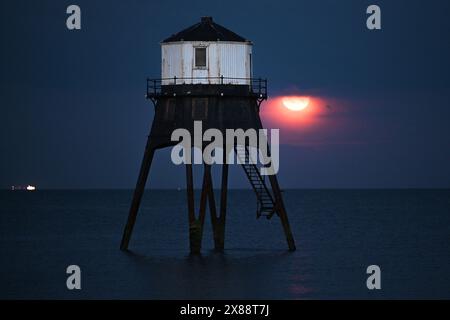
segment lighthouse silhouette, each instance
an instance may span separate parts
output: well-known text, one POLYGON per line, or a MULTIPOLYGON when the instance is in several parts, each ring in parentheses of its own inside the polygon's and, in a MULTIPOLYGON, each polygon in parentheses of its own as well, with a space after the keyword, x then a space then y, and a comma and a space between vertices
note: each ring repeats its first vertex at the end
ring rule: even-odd
MULTIPOLYGON (((127 251, 154 154, 156 150, 173 146, 178 143, 171 140, 171 136, 174 130, 182 128, 188 130, 194 137, 194 122, 201 121, 203 130, 212 128, 220 130, 224 134, 226 129, 263 129, 259 113, 261 103, 267 99, 267 79, 253 78, 252 42, 214 22, 212 17, 202 17, 200 22, 173 35, 161 42, 161 79, 147 79, 147 90, 146 97, 153 102, 155 113, 139 174, 121 244, 121 250, 127 251)), ((200 253, 205 216, 208 206, 212 222, 215 249, 219 251, 224 250, 226 211, 227 213, 228 165, 225 160, 222 168, 220 192, 220 199, 215 199, 214 188, 211 173, 211 165, 203 164, 203 179, 197 214, 195 207, 192 164, 186 164, 187 209, 189 221, 190 252, 196 254, 200 253)), ((248 142, 243 143, 233 142, 233 149, 237 156, 245 160, 240 163, 256 197, 256 217, 264 216, 269 219, 275 216, 279 217, 285 234, 289 250, 294 251, 296 247, 290 227, 280 188, 275 173, 266 177, 261 175, 259 165, 250 159, 248 142)), ((223 152, 224 159, 228 156, 223 152)))

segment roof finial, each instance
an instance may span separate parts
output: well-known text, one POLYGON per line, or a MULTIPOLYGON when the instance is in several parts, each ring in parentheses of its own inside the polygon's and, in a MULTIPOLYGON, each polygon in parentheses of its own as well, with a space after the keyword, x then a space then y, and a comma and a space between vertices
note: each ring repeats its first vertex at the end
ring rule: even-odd
POLYGON ((213 18, 210 16, 205 16, 201 17, 201 22, 204 23, 211 23, 213 22, 213 18))

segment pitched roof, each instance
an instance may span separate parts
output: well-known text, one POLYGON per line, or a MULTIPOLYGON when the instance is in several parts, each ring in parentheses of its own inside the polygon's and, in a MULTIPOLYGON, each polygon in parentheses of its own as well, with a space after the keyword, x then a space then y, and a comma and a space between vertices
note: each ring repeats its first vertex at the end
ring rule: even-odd
POLYGON ((212 17, 202 17, 200 22, 189 27, 177 33, 162 41, 164 43, 170 42, 187 41, 226 41, 243 42, 247 42, 247 40, 233 32, 218 24, 213 21, 212 17))

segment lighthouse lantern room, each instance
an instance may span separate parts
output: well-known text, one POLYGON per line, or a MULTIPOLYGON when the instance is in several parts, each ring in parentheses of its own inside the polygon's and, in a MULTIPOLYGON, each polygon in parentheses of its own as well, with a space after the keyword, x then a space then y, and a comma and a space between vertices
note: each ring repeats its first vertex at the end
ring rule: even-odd
POLYGON ((229 30, 215 23, 211 17, 202 17, 200 22, 167 38, 161 43, 162 73, 163 84, 174 84, 176 78, 179 84, 194 84, 198 83, 211 84, 241 84, 248 85, 252 74, 252 43, 244 38, 229 30))

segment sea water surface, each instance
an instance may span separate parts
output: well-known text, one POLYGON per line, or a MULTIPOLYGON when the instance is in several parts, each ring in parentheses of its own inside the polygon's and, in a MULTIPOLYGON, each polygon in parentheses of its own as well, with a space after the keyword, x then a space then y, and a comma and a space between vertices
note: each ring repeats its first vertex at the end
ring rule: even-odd
POLYGON ((254 196, 250 190, 231 190, 229 193, 225 253, 214 253, 210 220, 207 215, 203 243, 203 255, 189 256, 186 191, 146 190, 128 252, 119 251, 119 246, 133 190, 47 191, 25 192, 0 191, 0 299, 59 299, 315 299, 450 298, 450 190, 285 190, 284 195, 292 230, 297 244, 297 252, 288 252, 279 218, 256 220, 254 196), (68 290, 66 286, 66 267, 77 264, 81 269, 81 290, 68 290), (366 269, 370 265, 378 265, 381 269, 381 290, 368 290, 366 269))

